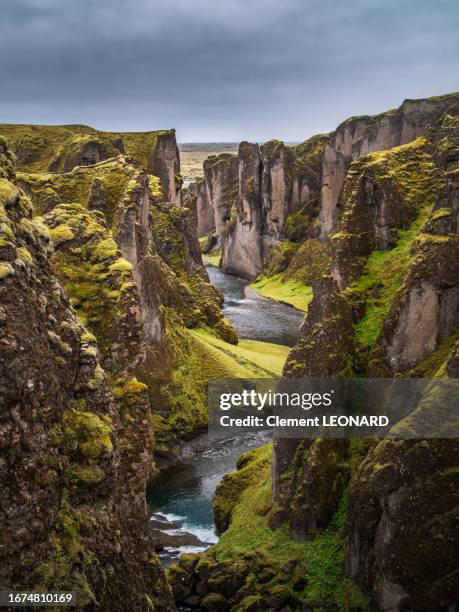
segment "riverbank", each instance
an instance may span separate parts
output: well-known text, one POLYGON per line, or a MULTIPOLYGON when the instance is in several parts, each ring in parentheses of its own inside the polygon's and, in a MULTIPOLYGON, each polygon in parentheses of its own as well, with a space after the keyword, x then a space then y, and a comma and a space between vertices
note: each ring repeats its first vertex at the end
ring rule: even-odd
POLYGON ((206 379, 225 378, 254 378, 277 377, 281 375, 284 364, 290 349, 286 346, 272 343, 246 339, 240 339, 238 345, 228 344, 202 328, 197 328, 189 331, 193 337, 202 368, 203 374, 206 379))
POLYGON ((258 291, 251 287, 248 281, 233 275, 223 273, 220 269, 206 263, 206 268, 211 282, 214 286, 221 290, 225 297, 225 301, 223 305, 223 312, 237 330, 239 338, 266 342, 290 347, 294 345, 298 337, 299 328, 304 318, 304 313, 284 303, 265 297, 258 291))
POLYGON ((218 269, 219 268, 219 264, 221 257, 221 253, 222 252, 218 251, 213 254, 203 255, 203 261, 204 265, 208 266, 212 266, 218 269))
POLYGON ((282 303, 287 304, 305 313, 306 313, 313 296, 312 287, 305 285, 294 280, 283 280, 281 273, 271 277, 261 276, 249 286, 254 289, 266 297, 282 303))
MULTIPOLYGON (((249 288, 254 290, 262 296, 285 305, 289 305, 305 314, 313 297, 312 286, 304 284, 293 279, 285 280, 281 274, 277 274, 269 277, 263 275, 259 277, 251 283, 246 283, 249 288)), ((210 266, 218 270, 221 253, 218 252, 212 255, 203 255, 203 261, 206 266, 210 266)))
POLYGON ((219 541, 215 528, 212 501, 216 488, 225 474, 234 470, 238 459, 243 452, 258 448, 268 442, 267 434, 249 432, 236 438, 209 439, 206 432, 185 447, 181 462, 160 474, 147 489, 147 501, 150 511, 150 527, 157 552, 163 565, 167 567, 178 560, 182 553, 203 552, 219 541))
MULTIPOLYGON (((150 525, 156 549, 164 566, 168 566, 178 560, 181 554, 205 551, 219 540, 215 530, 212 500, 217 486, 225 474, 234 470, 240 454, 261 446, 267 442, 267 434, 249 433, 234 439, 210 440, 205 432, 195 438, 180 443, 172 463, 162 465, 161 471, 149 486, 147 496, 150 509, 150 525)), ((304 315, 298 310, 266 298, 251 289, 247 282, 234 276, 224 274, 218 269, 207 264, 207 269, 211 282, 223 292, 225 299, 223 310, 237 330, 240 338, 237 345, 230 344, 216 337, 212 330, 203 326, 185 331, 190 337, 196 362, 202 370, 196 373, 204 380, 223 378, 276 378, 280 376, 291 345, 295 342, 304 315)))

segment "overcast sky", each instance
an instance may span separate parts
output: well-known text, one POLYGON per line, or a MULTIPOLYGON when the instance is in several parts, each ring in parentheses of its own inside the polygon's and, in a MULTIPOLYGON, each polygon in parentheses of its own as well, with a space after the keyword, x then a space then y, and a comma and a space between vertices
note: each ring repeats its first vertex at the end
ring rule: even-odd
POLYGON ((84 123, 106 130, 145 130, 176 127, 179 141, 262 141, 273 138, 296 142, 318 132, 329 131, 350 115, 377 113, 400 104, 404 98, 424 97, 459 90, 459 0, 0 0, 0 122, 47 123, 84 123))

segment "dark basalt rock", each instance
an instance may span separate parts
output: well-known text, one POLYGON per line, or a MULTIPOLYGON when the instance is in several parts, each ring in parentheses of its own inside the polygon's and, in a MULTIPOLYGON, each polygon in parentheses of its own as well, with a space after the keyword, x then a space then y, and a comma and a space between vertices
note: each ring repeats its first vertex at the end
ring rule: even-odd
POLYGON ((372 592, 378 610, 402 610, 409 609, 431 611, 451 609, 458 594, 455 576, 455 538, 457 523, 454 517, 458 502, 457 493, 459 483, 455 469, 450 467, 459 460, 459 443, 455 440, 419 440, 415 441, 389 440, 380 443, 368 456, 352 480, 349 497, 348 530, 346 561, 346 573, 364 589, 372 592))
POLYGON ((80 322, 50 261, 51 248, 49 234, 41 221, 33 219, 31 204, 13 184, 2 177, 2 227, 8 227, 8 237, 15 239, 11 247, 3 242, 0 247, 0 303, 5 316, 2 328, 0 363, 0 392, 1 486, 4 494, 0 502, 2 519, 0 581, 5 589, 76 590, 80 608, 97 606, 102 610, 140 609, 149 600, 162 612, 175 609, 162 569, 156 557, 151 555, 151 543, 146 525, 145 484, 150 467, 148 409, 143 386, 127 378, 122 381, 115 398, 101 364, 95 341, 80 322), (136 427, 132 429, 124 420, 128 409, 139 416, 136 427), (130 385, 129 399, 122 393, 123 384, 130 385))

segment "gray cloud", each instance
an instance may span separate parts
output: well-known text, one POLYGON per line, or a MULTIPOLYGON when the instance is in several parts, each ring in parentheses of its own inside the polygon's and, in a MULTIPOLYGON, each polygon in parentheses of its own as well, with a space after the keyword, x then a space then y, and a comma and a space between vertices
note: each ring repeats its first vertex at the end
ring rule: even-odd
POLYGON ((392 0, 244 0, 92 0, 2 0, 0 28, 0 121, 56 123, 84 122, 103 129, 147 129, 177 127, 179 140, 264 140, 274 137, 297 141, 317 132, 331 129, 348 115, 377 112, 399 104, 403 98, 433 95, 459 89, 457 75, 459 11, 458 1, 392 0))

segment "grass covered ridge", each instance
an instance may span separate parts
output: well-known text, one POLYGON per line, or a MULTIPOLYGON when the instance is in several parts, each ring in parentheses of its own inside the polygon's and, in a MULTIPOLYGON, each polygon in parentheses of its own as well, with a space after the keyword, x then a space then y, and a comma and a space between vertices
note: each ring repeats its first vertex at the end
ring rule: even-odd
POLYGON ((237 346, 227 343, 213 335, 211 331, 205 328, 198 328, 189 330, 194 342, 194 352, 198 357, 204 379, 208 380, 214 378, 256 378, 277 377, 281 375, 284 364, 290 349, 282 345, 252 340, 240 340, 237 346))
POLYGON ((151 152, 155 149, 159 137, 171 133, 167 131, 131 132, 106 132, 83 125, 66 125, 62 126, 28 125, 0 124, 0 131, 8 140, 11 148, 16 154, 18 168, 33 172, 47 172, 51 164, 73 148, 78 148, 78 143, 84 139, 91 139, 105 146, 110 156, 123 152, 135 158, 146 169, 150 167, 152 156, 151 152))
MULTIPOLYGON (((300 609, 302 602, 319 611, 336 607, 340 610, 368 609, 368 600, 351 581, 347 580, 343 574, 345 527, 347 508, 347 495, 343 496, 339 509, 326 529, 314 541, 300 542, 291 539, 286 525, 272 531, 268 525, 272 492, 271 467, 272 445, 268 445, 242 455, 238 463, 239 470, 225 476, 216 493, 222 497, 221 501, 228 502, 231 516, 228 529, 223 533, 218 543, 199 557, 197 569, 210 577, 206 583, 217 591, 230 575, 238 576, 240 583, 239 592, 245 594, 237 609, 243 610, 256 609, 249 606, 282 607, 288 602, 292 609, 300 609)), ((173 582, 180 569, 174 565, 169 572, 173 582)))
POLYGON ((221 251, 217 251, 212 254, 206 254, 202 256, 204 265, 210 265, 216 268, 219 268, 219 264, 221 257, 221 251))
POLYGON ((301 311, 306 312, 313 296, 311 287, 294 280, 284 280, 280 273, 268 278, 263 276, 258 279, 250 285, 254 289, 264 296, 274 300, 288 304, 301 311))

